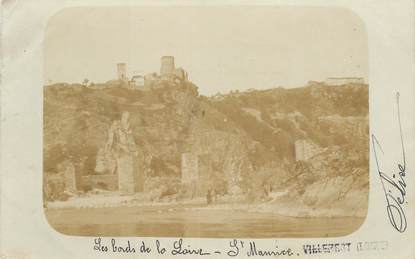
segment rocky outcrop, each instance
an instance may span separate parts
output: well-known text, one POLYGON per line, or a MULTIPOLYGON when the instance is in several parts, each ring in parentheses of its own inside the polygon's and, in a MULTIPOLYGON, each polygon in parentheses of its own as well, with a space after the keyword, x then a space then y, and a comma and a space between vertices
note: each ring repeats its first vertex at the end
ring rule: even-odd
POLYGON ((99 148, 99 149, 96 156, 96 160, 95 173, 98 174, 115 174, 116 172, 116 160, 113 155, 110 151, 105 149, 105 147, 101 147, 103 148, 99 148))
POLYGON ((121 173, 120 189, 127 194, 139 189, 151 193, 154 186, 166 184, 166 188, 158 188, 152 199, 180 199, 186 188, 182 186, 182 175, 192 175, 196 169, 200 183, 200 195, 204 195, 209 185, 215 186, 216 192, 225 197, 242 197, 239 201, 281 204, 286 200, 295 201, 307 210, 317 208, 334 209, 326 204, 337 207, 345 206, 354 212, 364 205, 354 205, 348 199, 364 203, 368 187, 368 110, 367 85, 341 87, 315 86, 292 89, 282 88, 242 92, 222 95, 218 98, 199 96, 196 87, 189 82, 172 84, 164 81, 150 91, 134 91, 122 88, 94 89, 71 86, 45 88, 44 137, 45 170, 50 174, 71 169, 56 169, 66 159, 75 166, 83 157, 88 157, 81 170, 81 175, 116 175, 121 173), (315 143, 319 150, 296 161, 295 143, 299 140, 315 143), (189 154, 197 160, 197 166, 183 166, 182 154, 189 154), (131 116, 122 122, 122 112, 128 112, 131 116))
POLYGON ((208 161, 209 167, 205 173, 209 174, 211 179, 218 177, 222 178, 226 182, 227 188, 227 192, 232 193, 237 193, 241 192, 241 183, 242 177, 252 171, 252 166, 248 155, 250 151, 247 136, 242 136, 238 134, 233 134, 213 129, 209 129, 198 127, 200 125, 193 125, 191 132, 187 141, 187 147, 190 153, 200 156, 204 156, 204 160, 208 161))
POLYGON ((105 148, 106 152, 111 152, 116 161, 116 171, 118 175, 118 189, 121 194, 133 194, 135 191, 135 170, 136 168, 134 164, 137 153, 136 143, 135 143, 130 126, 129 116, 130 116, 128 112, 123 112, 122 116, 120 121, 114 121, 111 127, 108 132, 108 139, 105 148))

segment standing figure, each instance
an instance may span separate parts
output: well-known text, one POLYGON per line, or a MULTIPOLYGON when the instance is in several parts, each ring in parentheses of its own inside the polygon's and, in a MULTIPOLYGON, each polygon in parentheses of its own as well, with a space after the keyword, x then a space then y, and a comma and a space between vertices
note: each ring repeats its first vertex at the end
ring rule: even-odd
POLYGON ((215 198, 215 191, 213 187, 211 186, 209 186, 207 192, 207 205, 211 204, 211 202, 212 204, 215 198))
POLYGON ((210 185, 207 191, 206 202, 207 200, 207 205, 211 204, 212 200, 211 195, 211 188, 210 185))

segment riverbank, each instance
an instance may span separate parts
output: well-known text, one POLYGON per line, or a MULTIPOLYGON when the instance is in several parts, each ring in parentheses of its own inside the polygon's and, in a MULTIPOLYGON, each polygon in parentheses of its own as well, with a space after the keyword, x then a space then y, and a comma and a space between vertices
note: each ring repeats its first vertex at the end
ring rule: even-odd
POLYGON ((363 206, 358 210, 352 208, 345 203, 340 204, 334 203, 319 208, 308 206, 300 200, 280 200, 277 198, 267 202, 248 203, 244 202, 234 202, 227 200, 219 200, 214 203, 207 205, 205 198, 201 197, 190 199, 162 201, 150 201, 145 194, 141 194, 127 195, 123 196, 118 194, 118 192, 100 192, 92 195, 74 196, 65 201, 58 201, 48 202, 45 206, 49 209, 66 209, 99 208, 113 208, 115 209, 125 207, 146 207, 153 208, 157 210, 163 210, 163 208, 168 208, 172 210, 176 207, 188 210, 212 211, 219 210, 233 210, 257 213, 269 213, 282 216, 295 217, 317 217, 321 218, 330 217, 365 217, 367 208, 363 206))
POLYGON ((63 234, 81 236, 141 236, 164 237, 176 237, 245 238, 309 237, 333 237, 347 235, 356 230, 363 222, 365 218, 353 217, 335 217, 329 218, 307 217, 287 217, 272 213, 261 213, 227 207, 226 209, 219 206, 181 205, 166 205, 148 206, 93 208, 61 208, 45 209, 45 215, 52 228, 63 234))

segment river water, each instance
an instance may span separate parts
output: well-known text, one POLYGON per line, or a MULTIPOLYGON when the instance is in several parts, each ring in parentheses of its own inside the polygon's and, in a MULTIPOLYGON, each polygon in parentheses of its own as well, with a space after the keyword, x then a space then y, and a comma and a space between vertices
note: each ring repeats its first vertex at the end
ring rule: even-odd
POLYGON ((292 237, 328 237, 343 236, 351 233, 358 229, 363 222, 364 218, 353 217, 331 218, 302 218, 286 217, 271 213, 258 213, 239 210, 215 209, 206 209, 194 207, 177 206, 151 206, 104 208, 71 208, 45 209, 45 213, 50 225, 59 232, 66 235, 89 236, 141 236, 164 237, 206 237, 269 238, 292 237))

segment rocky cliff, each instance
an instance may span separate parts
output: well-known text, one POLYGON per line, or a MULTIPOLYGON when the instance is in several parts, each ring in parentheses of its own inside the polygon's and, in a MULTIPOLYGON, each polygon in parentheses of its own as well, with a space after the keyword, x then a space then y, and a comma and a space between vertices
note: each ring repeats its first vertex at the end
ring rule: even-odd
POLYGON ((157 188, 159 195, 153 199, 180 199, 186 197, 186 192, 180 185, 182 153, 191 153, 198 156, 204 169, 200 173, 207 175, 207 181, 217 189, 218 199, 272 204, 295 199, 302 207, 309 208, 346 205, 358 214, 362 214, 367 203, 368 175, 368 85, 322 86, 309 86, 293 89, 278 88, 258 91, 238 92, 210 97, 198 96, 197 87, 189 82, 174 85, 166 82, 152 91, 141 91, 118 88, 93 89, 78 85, 56 85, 46 86, 44 92, 44 175, 54 175, 59 173, 59 164, 66 160, 72 163, 78 176, 114 173, 114 157, 104 149, 108 139, 108 130, 124 111, 130 114, 129 123, 138 152, 137 159, 145 184, 144 190, 150 192, 157 188), (319 152, 307 161, 296 161, 294 142, 298 140, 310 141, 318 146, 319 152), (360 201, 359 205, 349 203, 350 197, 360 201))

